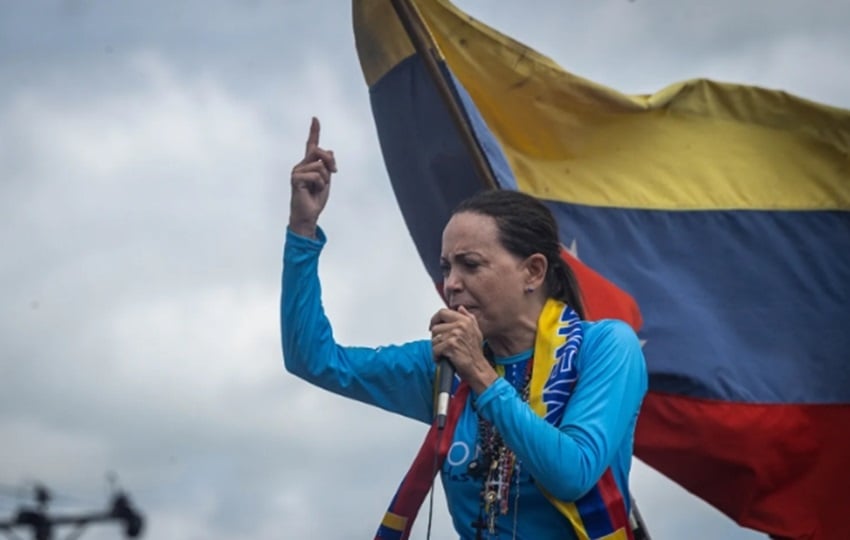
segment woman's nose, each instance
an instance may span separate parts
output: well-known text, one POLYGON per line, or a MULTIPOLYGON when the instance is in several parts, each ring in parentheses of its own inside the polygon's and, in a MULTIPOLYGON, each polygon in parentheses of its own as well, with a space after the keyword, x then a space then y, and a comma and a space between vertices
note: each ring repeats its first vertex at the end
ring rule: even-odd
POLYGON ((451 292, 457 292, 461 287, 461 280, 460 280, 457 272, 452 268, 445 276, 443 284, 443 290, 446 295, 451 292))

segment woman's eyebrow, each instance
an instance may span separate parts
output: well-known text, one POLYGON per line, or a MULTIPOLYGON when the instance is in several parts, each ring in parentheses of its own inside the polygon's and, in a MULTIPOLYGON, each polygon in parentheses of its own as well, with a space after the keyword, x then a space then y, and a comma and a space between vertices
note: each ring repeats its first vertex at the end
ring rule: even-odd
POLYGON ((455 258, 476 257, 480 257, 481 255, 477 251, 471 250, 467 250, 469 251, 464 251, 456 253, 454 256, 455 258))

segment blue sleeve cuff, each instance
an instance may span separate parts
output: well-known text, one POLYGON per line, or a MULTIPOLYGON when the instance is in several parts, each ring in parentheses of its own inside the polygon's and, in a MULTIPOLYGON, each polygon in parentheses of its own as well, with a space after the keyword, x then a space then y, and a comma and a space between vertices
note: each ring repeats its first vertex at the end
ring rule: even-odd
POLYGON ((326 243, 327 239, 321 227, 317 226, 316 231, 316 239, 303 236, 293 232, 288 226, 286 230, 286 244, 290 244, 296 248, 312 251, 320 251, 326 243))
POLYGON ((516 391, 504 378, 500 377, 474 399, 474 404, 477 411, 484 414, 485 419, 492 421, 491 415, 486 414, 487 405, 510 392, 516 393, 516 391))

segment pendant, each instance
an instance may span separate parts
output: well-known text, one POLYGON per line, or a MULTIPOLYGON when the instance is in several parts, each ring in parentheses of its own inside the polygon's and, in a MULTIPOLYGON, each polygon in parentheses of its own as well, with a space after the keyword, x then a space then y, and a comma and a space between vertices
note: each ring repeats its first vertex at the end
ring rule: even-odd
POLYGON ((485 472, 480 462, 477 459, 470 462, 467 469, 467 474, 473 478, 482 478, 485 472))
POLYGON ((494 535, 496 531, 496 521, 497 513, 494 508, 491 507, 487 513, 487 520, 488 532, 490 535, 494 535))

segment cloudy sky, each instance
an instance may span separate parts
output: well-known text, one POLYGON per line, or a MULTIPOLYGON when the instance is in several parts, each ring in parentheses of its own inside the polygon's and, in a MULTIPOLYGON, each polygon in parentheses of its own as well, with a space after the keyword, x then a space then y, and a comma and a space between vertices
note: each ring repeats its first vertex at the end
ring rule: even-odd
MULTIPOLYGON (((340 342, 372 346, 422 337, 439 302, 406 231, 386 176, 354 47, 349 3, 324 0, 0 1, 0 389, 0 522, 17 511, 22 488, 41 481, 56 492, 56 511, 98 510, 108 502, 107 473, 112 470, 148 519, 148 538, 196 540, 371 537, 386 503, 421 441, 425 427, 324 393, 283 372, 277 312, 282 238, 287 219, 289 170, 300 159, 311 114, 323 119, 322 145, 335 150, 340 169, 322 225, 330 239, 321 263, 325 303, 340 342)), ((779 89, 850 109, 850 1, 718 0, 711 2, 668 0, 564 0, 528 3, 505 0, 462 0, 458 5, 487 23, 554 58, 567 70, 628 93, 649 93, 683 79, 702 77, 779 89)), ((655 540, 671 538, 744 540, 763 537, 740 527, 636 460, 632 488, 655 540)), ((449 538, 450 527, 443 499, 437 495, 433 537, 449 538)), ((88 528, 83 539, 120 538, 114 526, 88 528)), ((424 538, 424 513, 415 535, 424 538)))

